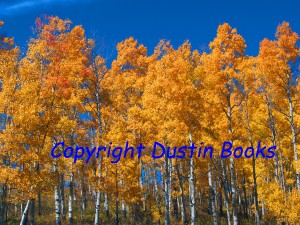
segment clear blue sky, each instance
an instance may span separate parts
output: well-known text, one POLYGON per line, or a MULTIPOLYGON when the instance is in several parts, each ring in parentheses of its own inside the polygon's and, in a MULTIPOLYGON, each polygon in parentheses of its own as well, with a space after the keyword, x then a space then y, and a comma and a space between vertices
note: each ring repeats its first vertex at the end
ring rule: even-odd
POLYGON ((284 21, 290 22, 292 29, 300 35, 300 5, 299 0, 272 1, 260 0, 245 1, 215 0, 188 0, 184 1, 170 0, 91 0, 0 0, 0 19, 6 23, 4 27, 0 32, 15 38, 16 43, 25 51, 29 37, 33 36, 31 29, 36 18, 45 14, 49 15, 58 16, 64 19, 70 19, 74 25, 80 24, 85 28, 87 36, 96 38, 99 45, 105 45, 104 57, 110 57, 113 52, 117 43, 128 37, 132 36, 145 45, 151 54, 160 39, 167 39, 176 47, 186 40, 190 40, 194 49, 204 49, 215 36, 218 25, 227 21, 231 26, 236 27, 239 33, 246 39, 247 47, 246 54, 257 55, 260 41, 265 37, 273 39, 278 24, 284 21))

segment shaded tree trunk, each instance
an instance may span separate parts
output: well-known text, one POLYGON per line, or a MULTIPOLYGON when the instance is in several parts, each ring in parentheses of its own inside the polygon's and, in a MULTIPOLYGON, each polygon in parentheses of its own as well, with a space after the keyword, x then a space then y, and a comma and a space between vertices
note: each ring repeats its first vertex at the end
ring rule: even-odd
POLYGON ((119 188, 118 181, 118 169, 116 166, 115 176, 115 180, 116 196, 116 204, 115 219, 116 225, 119 225, 119 199, 118 186, 119 188))
POLYGON ((30 225, 35 225, 35 201, 33 198, 31 201, 30 208, 31 206, 30 213, 30 225))
POLYGON ((1 188, 0 204, 0 223, 1 225, 5 223, 5 216, 7 208, 7 204, 4 199, 5 199, 7 193, 5 192, 7 192, 7 188, 6 184, 3 184, 1 188))
POLYGON ((173 212, 175 220, 178 221, 179 219, 178 210, 178 206, 177 197, 178 196, 174 197, 172 201, 173 201, 173 212))
POLYGON ((185 196, 184 197, 183 182, 182 178, 179 168, 179 162, 178 162, 175 167, 177 173, 179 184, 180 197, 181 209, 181 221, 185 224, 187 224, 188 223, 186 213, 185 196))
POLYGON ((64 174, 61 175, 60 189, 61 205, 61 209, 62 219, 65 220, 66 218, 65 200, 65 187, 64 174))
POLYGON ((41 201, 41 193, 39 190, 38 195, 38 215, 41 216, 42 215, 41 208, 42 207, 41 204, 42 206, 41 201))

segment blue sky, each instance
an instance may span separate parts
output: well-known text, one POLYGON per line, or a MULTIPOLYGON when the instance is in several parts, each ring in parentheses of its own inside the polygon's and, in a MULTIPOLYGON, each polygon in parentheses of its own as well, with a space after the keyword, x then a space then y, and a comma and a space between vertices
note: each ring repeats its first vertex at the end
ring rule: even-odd
POLYGON ((15 43, 25 50, 30 37, 34 36, 31 29, 36 18, 45 14, 49 15, 58 16, 64 19, 70 19, 74 25, 80 24, 85 28, 87 36, 95 38, 99 47, 104 46, 103 56, 113 58, 115 53, 115 44, 132 35, 147 47, 151 54, 160 39, 167 39, 176 47, 186 40, 190 41, 194 49, 205 49, 210 41, 215 37, 218 25, 227 22, 232 26, 237 28, 238 32, 246 39, 247 47, 246 54, 257 55, 260 41, 265 37, 273 39, 278 24, 284 21, 288 21, 296 32, 300 34, 300 15, 299 10, 300 2, 291 0, 279 1, 254 0, 250 1, 210 0, 188 0, 184 1, 170 0, 145 0, 141 1, 133 0, 51 0, 0 0, 0 19, 6 23, 0 32, 15 38, 15 43))

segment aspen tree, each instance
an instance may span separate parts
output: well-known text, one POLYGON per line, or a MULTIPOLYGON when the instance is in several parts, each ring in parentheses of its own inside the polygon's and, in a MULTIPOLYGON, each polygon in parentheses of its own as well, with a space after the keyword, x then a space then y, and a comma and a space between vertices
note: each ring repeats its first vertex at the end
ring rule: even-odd
MULTIPOLYGON (((218 29, 216 38, 210 44, 211 53, 202 55, 202 59, 203 69, 206 75, 206 85, 205 85, 212 97, 211 101, 214 106, 219 108, 220 117, 218 123, 220 124, 219 128, 221 132, 228 129, 228 135, 224 135, 225 140, 229 140, 232 144, 236 138, 237 118, 236 120, 237 109, 241 101, 239 97, 239 91, 236 84, 239 82, 239 74, 237 71, 237 67, 243 58, 245 47, 245 42, 241 35, 238 34, 236 29, 231 27, 226 23, 219 26, 218 29)), ((235 225, 239 223, 238 218, 237 199, 238 201, 237 191, 235 161, 231 156, 229 162, 230 182, 232 209, 233 209, 232 216, 233 224, 235 225)), ((226 165, 224 161, 227 160, 222 160, 223 165, 222 168, 224 175, 226 174, 225 169, 226 165)), ((229 188, 229 182, 225 180, 225 189, 229 188)), ((229 218, 228 218, 228 224, 232 223, 229 218)), ((227 206, 227 215, 229 210, 227 206)), ((224 196, 227 195, 225 190, 224 196)))

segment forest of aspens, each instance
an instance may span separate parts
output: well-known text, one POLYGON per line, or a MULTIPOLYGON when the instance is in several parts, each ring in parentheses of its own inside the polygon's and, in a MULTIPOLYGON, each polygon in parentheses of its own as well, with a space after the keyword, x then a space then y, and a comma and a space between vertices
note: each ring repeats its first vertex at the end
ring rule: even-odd
MULTIPOLYGON (((234 224, 300 224, 300 136, 300 87, 298 83, 300 50, 297 44, 300 38, 287 21, 279 24, 272 40, 266 38, 260 41, 257 56, 245 55, 246 42, 236 29, 225 23, 216 28, 216 35, 207 48, 195 50, 187 40, 175 49, 169 40, 162 40, 151 51, 131 36, 117 44, 115 58, 107 60, 99 50, 104 46, 96 46, 96 41, 87 38, 84 28, 57 17, 45 16, 37 19, 26 49, 16 46, 12 36, 2 34, 0 38, 0 113, 1 119, 0 144, 0 224, 40 225, 93 224, 159 224, 163 225, 198 224, 234 224), (104 154, 87 162, 78 159, 75 165, 72 158, 53 158, 50 153, 54 145, 62 141, 68 146, 104 146, 110 143, 121 146, 128 141, 133 147, 143 143, 146 147, 141 158, 123 158, 117 163, 113 163, 104 154), (202 142, 206 145, 216 146, 214 157, 187 157, 182 159, 165 157, 158 159, 151 158, 151 147, 155 140, 167 146, 179 146, 202 142), (255 149, 259 141, 265 146, 276 146, 275 156, 269 159, 260 157, 222 158, 218 154, 224 141, 229 141, 235 146, 251 146, 255 149)), ((5 26, 5 21, 0 23, 1 27, 5 26)))

